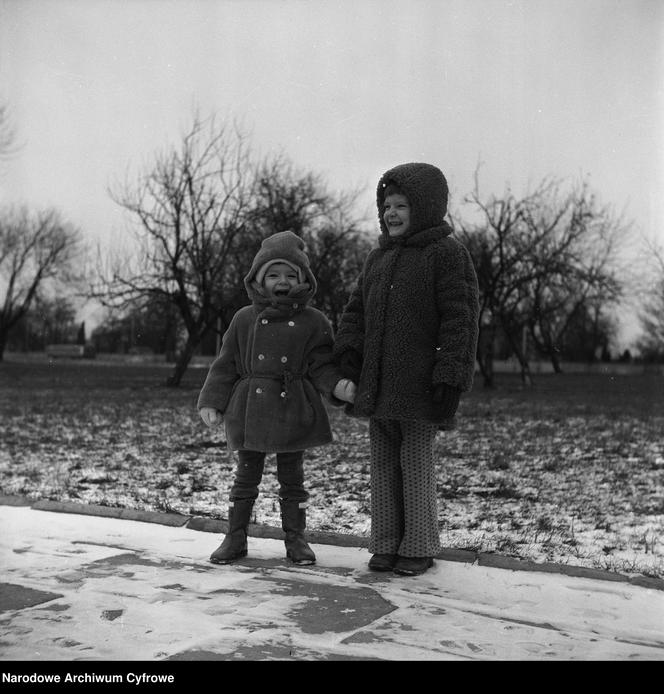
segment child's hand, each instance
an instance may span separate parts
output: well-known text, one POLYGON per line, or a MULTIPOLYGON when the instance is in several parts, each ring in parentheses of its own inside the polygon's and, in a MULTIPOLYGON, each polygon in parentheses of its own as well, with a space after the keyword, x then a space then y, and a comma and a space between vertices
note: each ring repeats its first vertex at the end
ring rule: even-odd
POLYGON ((207 407, 202 407, 199 411, 201 417, 205 424, 210 428, 221 425, 223 421, 223 415, 217 410, 213 408, 207 407))
POLYGON ((354 403, 356 392, 356 385, 351 380, 343 378, 338 382, 333 391, 333 395, 338 399, 350 403, 354 403))

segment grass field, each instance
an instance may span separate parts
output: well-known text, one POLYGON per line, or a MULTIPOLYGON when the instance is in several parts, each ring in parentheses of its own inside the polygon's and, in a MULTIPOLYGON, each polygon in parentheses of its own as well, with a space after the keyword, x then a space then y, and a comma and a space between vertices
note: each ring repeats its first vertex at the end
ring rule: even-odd
MULTIPOLYGON (((500 373, 495 391, 483 391, 480 383, 462 400, 457 430, 439 434, 436 443, 441 540, 444 546, 499 553, 535 561, 549 561, 664 578, 664 377, 660 372, 625 375, 567 373, 537 375, 534 388, 523 390, 516 375, 500 373)), ((0 364, 0 493, 225 518, 227 497, 232 480, 234 457, 226 448, 222 431, 209 432, 200 420, 194 406, 207 369, 190 368, 179 390, 163 386, 168 370, 165 366, 55 360, 24 360, 10 357, 0 364)), ((309 527, 322 530, 367 534, 369 529, 369 473, 367 421, 347 418, 341 410, 331 410, 335 443, 308 452, 306 467, 310 500, 309 527)), ((257 522, 279 525, 277 485, 270 460, 255 510, 257 522)))

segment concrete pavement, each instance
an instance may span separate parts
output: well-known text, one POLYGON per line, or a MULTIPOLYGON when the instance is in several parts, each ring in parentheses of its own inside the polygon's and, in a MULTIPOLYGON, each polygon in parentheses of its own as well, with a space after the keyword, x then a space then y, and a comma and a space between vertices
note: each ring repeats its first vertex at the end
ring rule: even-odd
POLYGON ((0 505, 0 661, 83 661, 336 660, 539 660, 664 660, 664 583, 556 567, 534 569, 533 565, 500 563, 499 558, 470 561, 463 553, 443 553, 431 571, 416 578, 368 572, 365 539, 311 537, 319 561, 314 566, 296 567, 286 561, 278 531, 249 538, 249 557, 229 566, 212 565, 206 560, 220 538, 184 517, 144 515, 113 510, 118 517, 102 517, 80 507, 42 502, 31 505, 0 505))

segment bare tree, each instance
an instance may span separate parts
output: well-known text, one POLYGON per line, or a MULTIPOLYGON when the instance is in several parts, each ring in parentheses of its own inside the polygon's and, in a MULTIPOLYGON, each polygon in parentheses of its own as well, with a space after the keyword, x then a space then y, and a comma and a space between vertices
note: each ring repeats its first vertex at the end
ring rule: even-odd
POLYGON ((179 145, 156 155, 153 164, 133 183, 127 182, 110 190, 111 198, 131 214, 137 251, 130 256, 117 256, 98 271, 100 280, 90 293, 104 305, 121 308, 140 305, 141 301, 158 300, 172 304, 181 318, 186 334, 176 356, 174 369, 166 383, 177 387, 202 339, 222 320, 220 330, 224 331, 236 308, 242 285, 246 247, 256 245, 244 218, 254 191, 254 180, 246 137, 235 123, 217 125, 214 116, 204 120, 195 114, 192 124, 179 145))
POLYGON ((83 248, 80 232, 70 224, 63 221, 59 213, 52 209, 31 214, 26 207, 10 207, 0 213, 0 360, 2 360, 10 331, 27 313, 40 292, 50 283, 65 285, 81 281, 83 272, 82 258, 83 248))
MULTIPOLYGON (((585 182, 567 194, 562 196, 557 185, 548 191, 546 197, 538 199, 538 205, 527 207, 525 215, 525 223, 532 236, 540 241, 529 248, 529 262, 541 269, 533 277, 526 306, 530 337, 540 353, 549 357, 556 372, 561 372, 560 356, 564 349, 566 334, 577 318, 592 314, 597 339, 607 341, 599 327, 610 325, 608 314, 617 304, 623 293, 619 263, 620 249, 629 236, 628 227, 621 218, 616 218, 608 206, 601 207, 585 182)), ((590 349, 593 354, 598 345, 592 345, 590 349)))
POLYGON ((530 287, 543 270, 531 262, 531 249, 539 243, 542 232, 538 231, 533 236, 525 223, 528 211, 550 187, 551 183, 545 180, 533 194, 522 199, 518 199, 508 191, 500 198, 490 195, 485 201, 480 194, 478 174, 476 170, 474 191, 464 199, 480 214, 479 222, 468 223, 459 218, 454 219, 454 225, 460 228, 459 234, 474 259, 480 290, 480 331, 477 356, 485 387, 490 388, 494 386, 493 356, 494 343, 498 330, 502 330, 521 366, 522 381, 526 384, 532 384, 532 378, 526 354, 520 340, 527 318, 526 306, 530 287))
POLYGON ((480 221, 472 224, 457 219, 461 237, 473 256, 480 286, 481 303, 478 360, 486 388, 494 385, 493 358, 496 335, 500 330, 520 364, 522 381, 526 385, 532 385, 528 345, 530 340, 539 353, 548 355, 556 370, 560 370, 559 352, 566 333, 575 318, 593 312, 598 326, 606 323, 603 313, 618 301, 622 292, 617 269, 619 242, 626 228, 621 219, 615 219, 608 208, 600 208, 585 183, 567 195, 561 195, 559 182, 546 178, 527 196, 517 199, 509 190, 501 197, 490 196, 485 200, 480 196, 477 172, 474 191, 466 199, 480 215, 480 221))
POLYGON ((308 234, 322 242, 323 232, 341 223, 340 237, 349 237, 355 228, 347 221, 350 199, 341 196, 338 200, 329 195, 317 177, 310 173, 298 174, 284 156, 271 157, 258 164, 253 162, 247 137, 235 123, 218 125, 213 117, 203 120, 196 114, 190 129, 185 133, 179 146, 158 154, 153 163, 134 183, 127 182, 110 190, 111 197, 131 215, 138 252, 117 256, 98 271, 100 280, 90 293, 107 307, 136 310, 155 301, 174 308, 186 332, 176 354, 174 369, 167 381, 168 385, 178 386, 193 355, 210 333, 223 334, 236 310, 248 302, 243 280, 263 239, 276 231, 289 229, 304 237, 308 234))

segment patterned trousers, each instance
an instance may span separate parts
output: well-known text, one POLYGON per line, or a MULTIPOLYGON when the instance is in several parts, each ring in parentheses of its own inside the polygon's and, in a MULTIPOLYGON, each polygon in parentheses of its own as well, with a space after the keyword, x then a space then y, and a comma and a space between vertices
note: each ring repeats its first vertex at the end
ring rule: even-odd
POLYGON ((433 455, 433 444, 437 431, 437 426, 428 422, 389 420, 372 418, 369 425, 371 460, 371 528, 369 551, 373 554, 395 554, 408 557, 433 557, 440 551, 435 469, 433 455))

